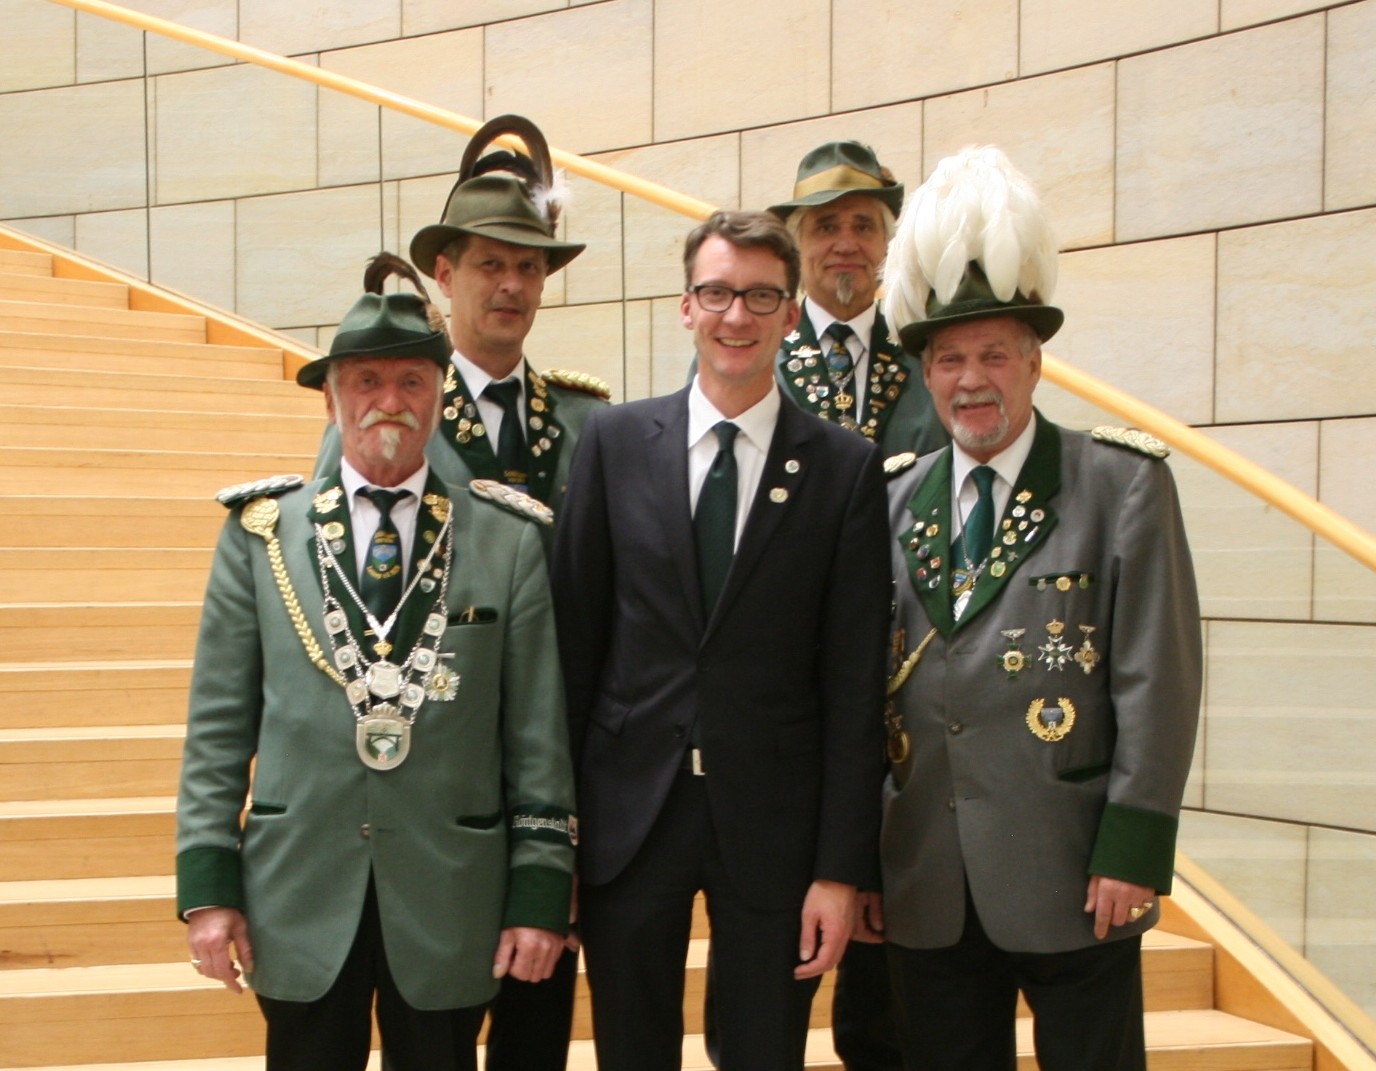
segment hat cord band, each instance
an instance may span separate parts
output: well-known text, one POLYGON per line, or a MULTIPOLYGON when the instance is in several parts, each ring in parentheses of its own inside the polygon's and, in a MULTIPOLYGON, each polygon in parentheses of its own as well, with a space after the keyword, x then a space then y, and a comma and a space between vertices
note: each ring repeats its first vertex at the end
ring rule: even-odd
POLYGON ((846 164, 839 164, 796 182, 794 189, 794 199, 799 199, 815 193, 843 189, 883 189, 887 184, 871 175, 846 164))

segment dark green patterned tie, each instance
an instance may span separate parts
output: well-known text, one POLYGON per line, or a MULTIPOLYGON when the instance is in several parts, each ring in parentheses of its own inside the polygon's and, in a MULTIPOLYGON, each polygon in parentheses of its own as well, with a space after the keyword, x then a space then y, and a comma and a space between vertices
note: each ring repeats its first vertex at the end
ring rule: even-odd
POLYGON ((503 473, 503 483, 523 488, 528 484, 529 462, 527 444, 522 432, 522 419, 519 402, 520 384, 515 378, 489 383, 482 393, 501 407, 503 415, 496 445, 496 454, 503 473))
POLYGON ((730 568, 734 553, 738 480, 738 469, 734 451, 734 443, 739 427, 723 420, 713 428, 718 441, 718 450, 707 473, 699 495, 694 521, 704 618, 711 617, 730 568))
POLYGON ((378 622, 385 622, 395 610, 403 589, 403 559, 399 533, 391 517, 391 511, 397 503, 411 495, 409 490, 391 491, 378 488, 363 488, 358 493, 373 502, 380 514, 378 527, 371 540, 365 560, 361 582, 361 596, 369 611, 378 622))
POLYGON ((978 490, 978 498, 967 519, 962 535, 964 552, 971 566, 978 566, 988 555, 992 542, 994 514, 993 486, 995 471, 988 466, 981 465, 973 469, 971 474, 978 490))

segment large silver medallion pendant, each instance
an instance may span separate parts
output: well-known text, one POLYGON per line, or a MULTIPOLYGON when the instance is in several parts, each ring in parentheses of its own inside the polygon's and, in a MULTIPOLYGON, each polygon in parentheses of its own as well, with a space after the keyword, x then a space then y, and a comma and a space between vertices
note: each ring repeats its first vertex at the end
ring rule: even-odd
POLYGON ((401 692, 401 667, 385 660, 380 660, 369 666, 366 675, 369 693, 380 699, 392 699, 401 692))
POLYGON ((364 765, 376 770, 386 771, 398 766, 408 757, 411 741, 411 725, 400 717, 398 708, 390 704, 380 704, 371 708, 370 713, 356 722, 356 750, 364 765))

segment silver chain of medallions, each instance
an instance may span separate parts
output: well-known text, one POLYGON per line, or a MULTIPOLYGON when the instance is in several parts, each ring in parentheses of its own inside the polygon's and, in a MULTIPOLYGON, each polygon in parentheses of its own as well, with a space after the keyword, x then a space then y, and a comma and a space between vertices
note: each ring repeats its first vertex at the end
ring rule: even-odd
POLYGON ((385 643, 403 607, 429 571, 442 542, 444 551, 435 605, 445 606, 453 555, 452 513, 446 516, 436 542, 413 571, 413 576, 387 621, 380 622, 371 614, 337 560, 319 524, 315 525, 317 556, 324 599, 324 625, 331 644, 335 665, 346 677, 345 694, 355 716, 357 749, 361 760, 371 768, 385 770, 399 766, 409 752, 411 727, 428 692, 415 678, 418 674, 429 675, 439 666, 439 649, 447 623, 446 613, 428 613, 421 637, 400 666, 381 656, 376 662, 367 659, 349 624, 348 616, 329 586, 328 570, 333 568, 342 585, 380 641, 385 643))

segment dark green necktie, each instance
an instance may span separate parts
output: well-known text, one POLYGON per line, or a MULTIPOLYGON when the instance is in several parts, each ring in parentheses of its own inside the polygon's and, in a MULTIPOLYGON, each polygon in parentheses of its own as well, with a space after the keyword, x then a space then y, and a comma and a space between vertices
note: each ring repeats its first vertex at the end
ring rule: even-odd
POLYGON ((978 499, 967 518, 962 534, 962 538, 965 556, 972 567, 978 566, 988 555, 992 542, 994 519, 993 487, 995 471, 988 466, 981 465, 972 470, 971 475, 978 490, 978 499))
POLYGON ((721 421, 713 429, 718 441, 718 450, 705 477, 699 496, 694 521, 704 617, 710 618, 722 589, 734 555, 738 478, 738 472, 733 443, 740 428, 730 422, 721 421))
POLYGON ((392 491, 372 487, 360 489, 359 494, 371 500, 380 513, 379 524, 369 545, 361 580, 361 593, 364 604, 378 622, 385 622, 396 608, 401 596, 403 585, 403 559, 399 533, 391 517, 391 512, 397 503, 411 495, 409 490, 392 491))
POLYGON ((529 468, 527 444, 522 432, 522 417, 520 411, 520 384, 515 378, 489 383, 483 392, 485 396, 500 406, 503 412, 496 450, 498 461, 503 472, 503 483, 523 487, 527 485, 529 468))

